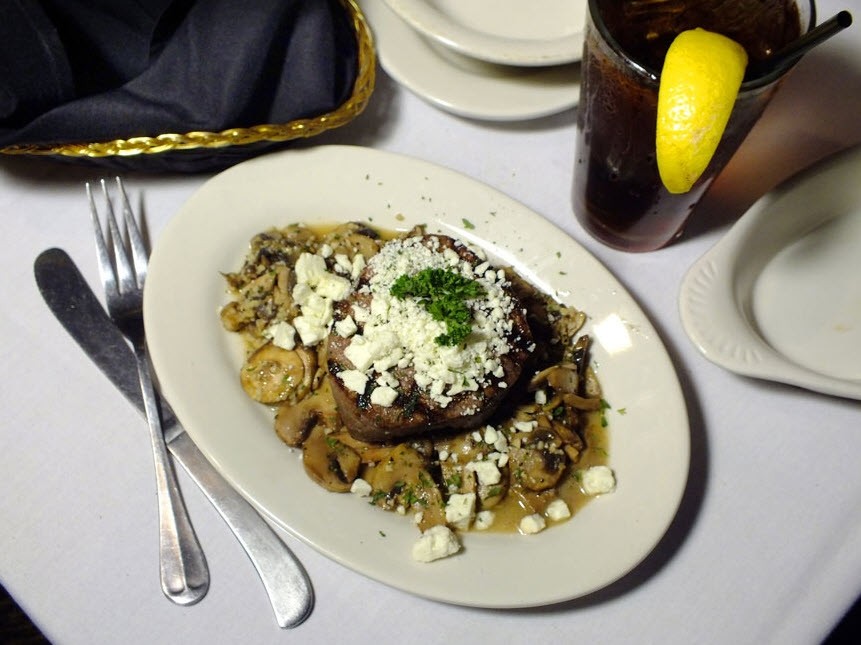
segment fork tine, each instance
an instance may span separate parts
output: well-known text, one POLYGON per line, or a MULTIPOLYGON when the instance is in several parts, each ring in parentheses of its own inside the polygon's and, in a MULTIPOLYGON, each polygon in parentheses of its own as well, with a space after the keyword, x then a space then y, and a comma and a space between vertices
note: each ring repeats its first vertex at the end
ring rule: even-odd
POLYGON ((136 223, 134 214, 121 178, 118 175, 115 179, 121 196, 124 219, 131 249, 132 255, 138 286, 142 289, 146 277, 148 260, 147 253, 140 231, 136 223))
POLYGON ((116 279, 112 263, 106 245, 103 229, 101 225, 98 210, 95 204, 92 189, 90 182, 86 182, 85 187, 89 202, 92 222, 94 230, 100 277, 104 286, 107 298, 117 294, 117 286, 116 279))
POLYGON ((127 293, 136 288, 135 278, 132 272, 130 260, 124 246, 123 239, 118 226, 111 198, 108 190, 106 181, 102 179, 100 183, 105 200, 107 215, 106 219, 114 253, 116 273, 119 293, 127 293))

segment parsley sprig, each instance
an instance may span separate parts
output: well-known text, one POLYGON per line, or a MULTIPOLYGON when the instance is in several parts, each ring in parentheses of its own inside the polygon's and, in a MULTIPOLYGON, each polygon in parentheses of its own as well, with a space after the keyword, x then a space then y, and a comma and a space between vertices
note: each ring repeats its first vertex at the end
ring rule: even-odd
POLYGON ((472 313, 466 301, 482 296, 486 292, 479 283, 458 273, 448 270, 429 268, 410 276, 405 274, 396 279, 389 290, 391 294, 400 299, 415 297, 435 320, 445 322, 447 332, 436 337, 435 342, 440 345, 453 346, 460 344, 471 332, 472 313))

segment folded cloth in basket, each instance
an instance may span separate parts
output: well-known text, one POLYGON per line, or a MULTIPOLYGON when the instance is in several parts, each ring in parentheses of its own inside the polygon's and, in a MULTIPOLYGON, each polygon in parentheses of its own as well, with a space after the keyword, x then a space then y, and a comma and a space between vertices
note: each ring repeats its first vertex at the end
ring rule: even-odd
MULTIPOLYGON (((201 131, 210 132, 268 124, 280 124, 331 112, 350 97, 357 74, 357 40, 344 3, 338 0, 78 0, 7 0, 0 25, 0 148, 12 145, 107 141, 201 131)), ((187 157, 191 169, 204 169, 213 164, 224 165, 211 155, 187 157)))

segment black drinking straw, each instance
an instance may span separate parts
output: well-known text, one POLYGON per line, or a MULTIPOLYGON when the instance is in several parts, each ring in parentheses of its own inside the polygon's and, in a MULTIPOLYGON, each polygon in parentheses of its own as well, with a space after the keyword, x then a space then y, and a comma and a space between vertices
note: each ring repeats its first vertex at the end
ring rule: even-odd
POLYGON ((790 65, 806 53, 840 31, 850 26, 853 20, 849 11, 843 10, 828 20, 824 22, 766 59, 753 66, 751 77, 758 78, 790 65))

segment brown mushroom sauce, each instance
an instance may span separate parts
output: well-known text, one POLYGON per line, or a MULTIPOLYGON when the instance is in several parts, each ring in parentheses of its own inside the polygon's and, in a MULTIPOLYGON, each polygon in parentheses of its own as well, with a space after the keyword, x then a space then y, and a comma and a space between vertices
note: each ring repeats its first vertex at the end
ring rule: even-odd
POLYGON ((321 227, 296 224, 264 231, 251 240, 249 253, 240 271, 224 274, 232 300, 219 312, 224 329, 240 334, 248 350, 239 381, 251 398, 274 409, 274 431, 290 447, 301 448, 305 470, 311 479, 330 491, 348 492, 358 477, 370 483, 370 503, 387 510, 414 515, 420 530, 446 523, 445 504, 452 493, 476 493, 476 512, 492 508, 495 518, 490 530, 516 532, 520 518, 543 511, 552 500, 562 498, 573 514, 590 499, 580 488, 579 475, 590 466, 606 464, 608 436, 600 387, 589 360, 590 337, 578 334, 587 316, 574 308, 563 306, 534 288, 512 270, 505 269, 519 299, 526 305, 536 344, 531 363, 491 422, 468 432, 435 434, 392 445, 371 444, 354 439, 340 421, 327 379, 326 341, 305 348, 297 337, 295 350, 276 347, 265 331, 278 321, 291 322, 300 311, 291 294, 296 282, 293 269, 301 253, 316 253, 327 245, 327 270, 334 270, 334 258, 340 255, 352 259, 359 253, 367 260, 390 238, 424 234, 421 228, 398 234, 357 223, 321 227), (498 484, 483 484, 468 463, 483 460, 502 446, 506 453, 498 484))

